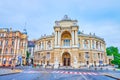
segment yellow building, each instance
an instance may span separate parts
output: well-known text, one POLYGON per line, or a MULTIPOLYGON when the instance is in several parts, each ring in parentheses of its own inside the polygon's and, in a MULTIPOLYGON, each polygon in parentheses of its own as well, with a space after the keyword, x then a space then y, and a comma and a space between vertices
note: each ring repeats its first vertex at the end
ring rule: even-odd
POLYGON ((12 28, 8 29, 9 28, 0 28, 0 66, 11 66, 12 64, 16 65, 21 64, 25 64, 26 62, 26 58, 27 44, 27 37, 26 32, 23 33, 19 31, 13 31, 12 28))
POLYGON ((54 32, 52 35, 45 36, 47 35, 41 36, 42 37, 37 40, 36 39, 35 45, 34 62, 34 64, 42 65, 45 66, 50 65, 55 67, 53 68, 56 68, 64 66, 69 66, 74 68, 78 68, 82 66, 91 66, 106 65, 107 63, 106 49, 106 45, 104 39, 99 37, 94 34, 84 34, 84 33, 79 31, 79 26, 77 24, 77 20, 71 20, 66 14, 63 19, 59 21, 55 21, 54 32))

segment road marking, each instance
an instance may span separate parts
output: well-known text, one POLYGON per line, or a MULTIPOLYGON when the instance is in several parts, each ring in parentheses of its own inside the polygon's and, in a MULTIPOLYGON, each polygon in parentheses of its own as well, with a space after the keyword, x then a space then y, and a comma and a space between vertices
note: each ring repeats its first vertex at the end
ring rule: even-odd
POLYGON ((87 80, 87 79, 83 74, 79 74, 85 79, 83 80, 87 80))
POLYGON ((70 74, 79 75, 83 74, 84 75, 99 75, 97 73, 91 72, 78 72, 66 71, 53 71, 50 73, 57 73, 66 74, 70 74))

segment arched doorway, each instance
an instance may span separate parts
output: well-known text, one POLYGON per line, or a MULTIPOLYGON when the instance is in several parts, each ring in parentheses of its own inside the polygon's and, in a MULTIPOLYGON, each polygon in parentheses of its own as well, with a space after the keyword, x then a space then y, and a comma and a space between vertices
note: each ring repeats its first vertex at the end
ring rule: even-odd
POLYGON ((63 66, 70 66, 71 64, 70 65, 71 61, 70 54, 66 52, 65 53, 64 52, 62 56, 63 66))

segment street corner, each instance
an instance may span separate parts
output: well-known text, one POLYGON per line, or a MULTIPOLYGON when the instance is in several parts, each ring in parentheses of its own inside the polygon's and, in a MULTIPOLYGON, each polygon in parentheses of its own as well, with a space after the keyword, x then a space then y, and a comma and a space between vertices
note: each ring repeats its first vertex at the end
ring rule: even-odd
POLYGON ((113 78, 117 80, 120 80, 120 78, 119 74, 109 73, 104 73, 101 75, 107 76, 113 78))
POLYGON ((22 72, 22 70, 16 69, 13 70, 9 69, 4 69, 0 71, 0 76, 8 75, 15 74, 22 72))

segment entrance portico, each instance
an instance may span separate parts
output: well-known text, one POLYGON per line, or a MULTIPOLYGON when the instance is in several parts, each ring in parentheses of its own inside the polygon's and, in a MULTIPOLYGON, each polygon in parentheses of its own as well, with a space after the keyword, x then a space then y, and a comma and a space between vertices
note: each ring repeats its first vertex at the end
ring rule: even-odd
POLYGON ((68 52, 64 52, 62 56, 62 62, 63 66, 71 66, 71 57, 69 53, 68 52))

